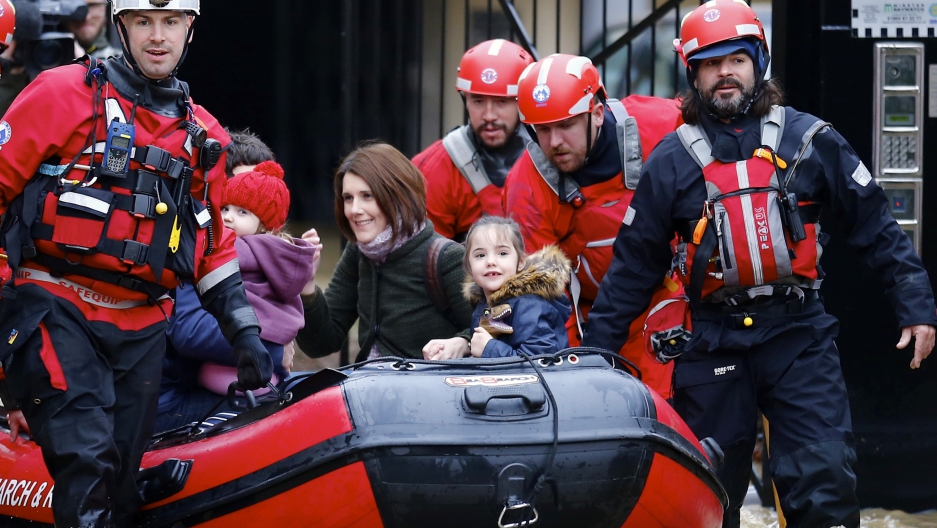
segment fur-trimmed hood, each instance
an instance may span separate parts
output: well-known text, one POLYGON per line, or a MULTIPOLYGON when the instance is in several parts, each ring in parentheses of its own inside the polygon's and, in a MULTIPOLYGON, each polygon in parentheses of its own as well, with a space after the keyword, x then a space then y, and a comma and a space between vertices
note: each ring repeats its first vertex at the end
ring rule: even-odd
MULTIPOLYGON (((528 256, 524 268, 517 274, 507 279, 500 289, 492 294, 490 302, 492 306, 500 304, 512 298, 531 294, 539 296, 547 300, 552 300, 562 297, 571 273, 571 262, 556 245, 547 245, 540 250, 528 256)), ((484 291, 468 276, 463 286, 463 294, 472 306, 476 306, 485 300, 484 291)))

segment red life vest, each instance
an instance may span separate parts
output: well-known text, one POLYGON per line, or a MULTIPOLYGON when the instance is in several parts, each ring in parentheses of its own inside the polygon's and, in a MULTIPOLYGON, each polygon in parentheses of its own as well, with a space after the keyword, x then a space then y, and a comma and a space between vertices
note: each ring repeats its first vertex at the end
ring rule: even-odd
MULTIPOLYGON (((675 129, 681 118, 678 102, 672 99, 631 95, 623 102, 611 98, 606 103, 615 118, 617 140, 624 170, 606 181, 581 188, 572 178, 560 174, 536 143, 528 143, 527 152, 533 168, 553 194, 552 200, 538 190, 533 197, 551 201, 550 210, 553 215, 558 197, 560 206, 556 217, 541 219, 550 224, 557 240, 548 242, 558 244, 573 263, 575 271, 570 282, 569 291, 574 309, 567 326, 570 345, 578 346, 582 333, 581 325, 588 318, 590 309, 613 257, 612 248, 639 182, 644 161, 660 140, 675 129)), ((644 353, 643 318, 632 323, 627 342, 619 353, 637 365, 643 374, 643 381, 666 398, 670 395, 673 364, 663 365, 655 358, 644 353)), ((530 170, 522 157, 515 169, 526 179, 530 170)), ((510 203, 511 177, 505 185, 505 202, 510 203)), ((662 295, 677 295, 661 287, 662 295)), ((520 200, 522 206, 537 207, 538 203, 525 204, 520 200)))
POLYGON ((578 306, 579 295, 590 301, 596 298, 600 283, 612 261, 612 247, 640 178, 644 159, 662 138, 678 123, 679 111, 674 100, 635 96, 630 96, 628 104, 649 114, 638 119, 632 116, 620 100, 610 99, 605 103, 615 116, 618 147, 622 157, 622 176, 582 188, 571 178, 563 177, 535 142, 529 143, 527 148, 534 165, 543 179, 562 201, 572 205, 575 209, 572 230, 559 243, 565 254, 574 261, 575 275, 571 287, 574 304, 578 306))
MULTIPOLYGON (((176 126, 180 122, 140 110, 136 116, 139 123, 137 141, 130 155, 129 171, 125 177, 108 176, 96 169, 89 174, 88 166, 100 167, 105 144, 97 143, 78 154, 75 160, 51 159, 42 164, 21 195, 12 202, 7 216, 19 219, 20 226, 14 230, 5 225, 6 247, 14 266, 31 261, 59 273, 69 273, 112 284, 156 298, 176 284, 176 275, 194 277, 198 260, 203 257, 199 249, 207 250, 207 229, 213 218, 204 203, 192 194, 205 192, 203 169, 198 163, 199 145, 193 145, 195 134, 187 128, 176 126), (160 130, 158 135, 149 133, 150 128, 160 130)), ((124 100, 113 97, 102 100, 107 122, 127 122, 124 100)), ((216 130, 205 130, 196 112, 192 114, 192 129, 200 128, 210 134, 216 130)))
MULTIPOLYGON (((692 267, 702 261, 696 254, 701 248, 715 246, 709 253, 706 272, 698 291, 701 299, 724 287, 756 287, 795 277, 784 282, 812 288, 819 287, 817 264, 823 250, 818 242, 820 230, 815 215, 803 214, 812 204, 802 202, 788 215, 796 215, 802 223, 806 237, 795 241, 784 213, 792 210, 789 200, 797 200, 786 192, 787 181, 781 181, 786 163, 775 155, 784 127, 784 108, 776 106, 761 121, 761 147, 749 159, 733 163, 724 163, 714 159, 704 131, 697 125, 681 125, 677 134, 687 150, 702 168, 707 190, 702 219, 695 225, 689 240, 685 236, 677 251, 681 281, 693 292, 692 267)), ((822 127, 814 125, 813 132, 822 127)))

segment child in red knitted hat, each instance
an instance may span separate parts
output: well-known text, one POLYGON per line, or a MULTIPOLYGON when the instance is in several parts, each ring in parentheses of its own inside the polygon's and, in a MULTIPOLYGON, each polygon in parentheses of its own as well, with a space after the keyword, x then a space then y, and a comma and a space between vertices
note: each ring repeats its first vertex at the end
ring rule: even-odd
POLYGON ((257 165, 252 171, 240 173, 226 182, 223 194, 221 211, 225 226, 233 230, 238 237, 262 233, 279 233, 285 225, 290 204, 289 190, 283 180, 284 172, 281 166, 273 161, 266 161, 257 165))
MULTIPOLYGON (((248 297, 261 325, 261 339, 268 348, 275 365, 275 378, 282 380, 289 374, 282 362, 285 347, 289 347, 304 323, 303 308, 300 294, 312 273, 313 258, 318 248, 305 240, 292 237, 284 232, 290 201, 289 191, 283 179, 284 171, 276 162, 267 161, 226 181, 222 197, 222 216, 228 237, 233 231, 241 276, 248 297)), ((206 331, 206 319, 196 299, 192 303, 182 290, 177 295, 176 314, 168 333, 175 347, 187 357, 204 360, 197 377, 203 387, 219 394, 225 394, 230 383, 235 380, 237 371, 233 353, 216 338, 221 333, 206 331)), ((255 391, 256 396, 265 391, 255 391)))

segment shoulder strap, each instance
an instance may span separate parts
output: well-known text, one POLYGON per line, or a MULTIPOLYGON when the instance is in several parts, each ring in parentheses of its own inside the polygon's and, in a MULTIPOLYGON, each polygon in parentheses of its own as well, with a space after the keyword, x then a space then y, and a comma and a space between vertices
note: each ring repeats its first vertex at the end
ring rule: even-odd
POLYGON ((762 118, 761 123, 761 139, 762 145, 769 147, 776 153, 783 135, 786 115, 784 107, 773 105, 769 113, 762 118))
POLYGON ((700 167, 704 168, 716 160, 712 157, 712 149, 708 138, 701 128, 697 125, 682 124, 677 130, 678 137, 689 154, 700 167))
POLYGON ((831 123, 818 119, 807 129, 802 137, 799 151, 792 166, 785 179, 785 186, 789 185, 792 180, 798 165, 804 157, 809 157, 812 153, 812 142, 814 137, 823 130, 827 128, 832 128, 831 123))
MULTIPOLYGON (((678 136, 687 151, 700 167, 704 168, 714 161, 711 146, 708 138, 700 126, 696 125, 682 124, 677 130, 678 136)), ((785 111, 783 107, 775 105, 761 121, 761 143, 776 152, 783 135, 785 120, 785 111)))
POLYGON ((443 138, 442 143, 450 158, 476 194, 491 184, 483 165, 478 158, 476 149, 469 136, 470 126, 464 125, 451 131, 443 138))
POLYGON ((442 280, 439 268, 439 257, 445 249, 451 244, 456 244, 452 240, 442 237, 434 237, 428 246, 427 252, 424 263, 424 274, 426 278, 425 286, 429 298, 438 311, 448 316, 451 311, 442 280))
POLYGON ((622 156, 623 177, 626 188, 635 190, 639 182, 643 166, 643 154, 639 131, 636 119, 628 113, 623 103, 617 99, 608 99, 606 103, 616 119, 616 129, 619 151, 622 156))
POLYGON ((563 188, 565 196, 561 196, 559 191, 561 175, 559 171, 547 158, 545 154, 536 142, 531 141, 526 145, 527 150, 536 169, 543 179, 556 195, 561 197, 561 202, 575 203, 575 199, 582 196, 579 185, 573 178, 567 177, 563 177, 563 188))
POLYGON ((128 121, 117 99, 112 97, 105 99, 106 121, 108 125, 116 119, 119 123, 127 123, 128 121))
POLYGON ((84 80, 86 84, 90 87, 97 78, 100 86, 106 78, 103 62, 95 57, 89 55, 85 55, 77 59, 73 63, 85 65, 87 69, 84 80))

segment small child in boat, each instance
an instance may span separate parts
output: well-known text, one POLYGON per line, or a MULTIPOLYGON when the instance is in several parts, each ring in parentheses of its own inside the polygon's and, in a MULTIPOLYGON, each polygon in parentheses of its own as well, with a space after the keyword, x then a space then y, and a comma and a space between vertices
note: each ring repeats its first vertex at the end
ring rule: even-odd
MULTIPOLYGON (((249 171, 237 175, 226 182, 221 210, 226 230, 218 236, 236 236, 235 246, 242 279, 249 301, 257 316, 261 327, 260 338, 267 347, 275 366, 273 384, 289 376, 289 361, 284 360, 284 347, 289 347, 304 322, 301 292, 312 274, 313 256, 319 248, 304 240, 292 237, 284 231, 290 200, 281 166, 274 161, 264 161, 249 171)), ((229 384, 237 379, 236 356, 222 335, 215 319, 203 309, 193 287, 177 289, 175 312, 167 332, 170 341, 180 357, 198 363, 198 384, 216 394, 225 394, 229 384)), ((198 411, 207 412, 206 405, 193 400, 183 407, 184 413, 174 412, 172 420, 160 420, 157 427, 170 428, 199 419, 198 411)), ((216 396, 209 399, 213 405, 219 400, 216 396)), ((286 358, 292 357, 287 349, 286 358)))
POLYGON ((549 245, 528 257, 525 253, 524 242, 518 224, 511 219, 493 216, 485 216, 477 221, 468 231, 463 265, 468 275, 464 288, 465 297, 475 307, 471 324, 475 329, 471 338, 470 351, 473 356, 490 358, 511 356, 549 354, 568 347, 568 339, 565 324, 572 312, 564 290, 571 271, 570 262, 556 246, 549 245))

